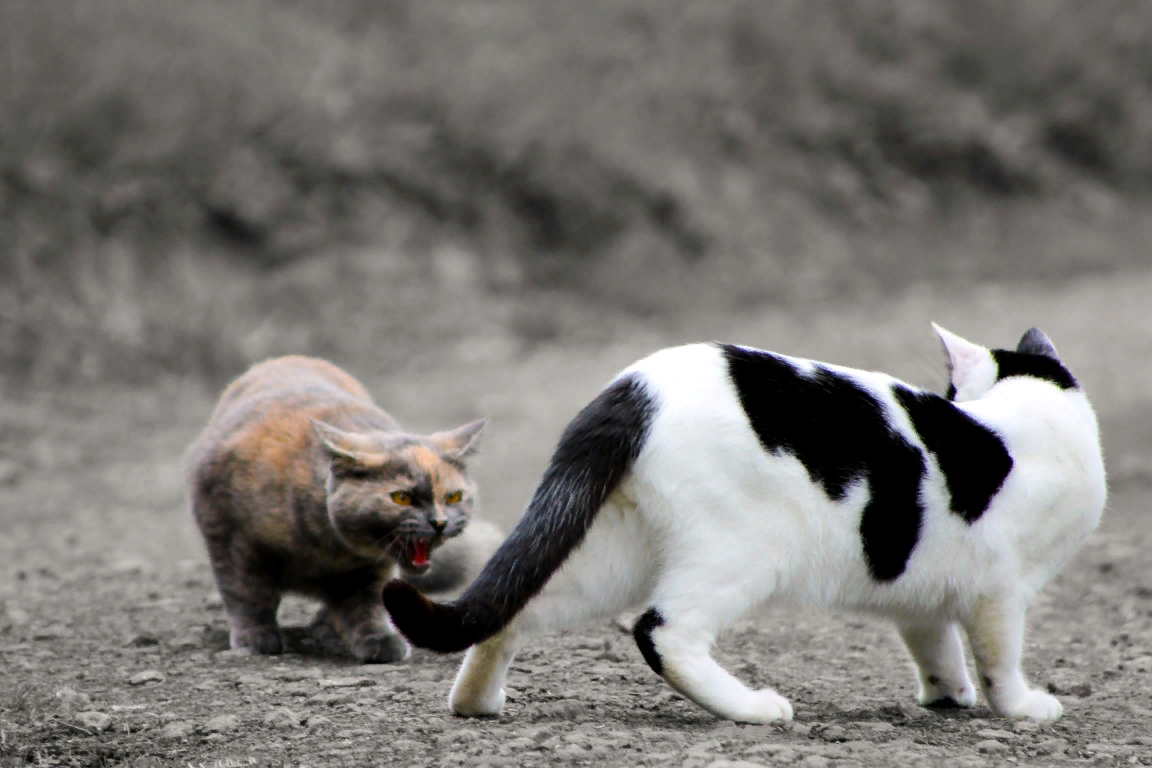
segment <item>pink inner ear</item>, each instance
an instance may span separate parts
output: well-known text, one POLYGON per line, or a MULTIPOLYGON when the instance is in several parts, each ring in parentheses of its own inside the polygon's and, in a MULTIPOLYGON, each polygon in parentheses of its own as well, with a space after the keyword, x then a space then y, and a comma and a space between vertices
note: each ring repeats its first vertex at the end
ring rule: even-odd
POLYGON ((933 327, 946 350, 951 366, 951 378, 953 383, 960 387, 969 378, 973 371, 981 362, 987 358, 988 352, 984 347, 968 341, 933 323, 933 327))

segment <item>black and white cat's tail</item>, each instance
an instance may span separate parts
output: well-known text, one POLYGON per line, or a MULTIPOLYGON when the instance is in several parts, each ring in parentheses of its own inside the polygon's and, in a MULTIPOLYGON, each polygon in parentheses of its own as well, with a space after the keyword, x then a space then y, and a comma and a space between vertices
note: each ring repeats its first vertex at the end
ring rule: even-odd
POLYGON ((458 600, 443 604, 431 602, 410 584, 395 579, 384 587, 383 600, 395 626, 415 646, 445 653, 463 650, 501 631, 541 589, 583 540, 601 507, 632 467, 647 438, 656 405, 638 374, 620 376, 577 414, 564 431, 547 468, 522 518, 458 600))

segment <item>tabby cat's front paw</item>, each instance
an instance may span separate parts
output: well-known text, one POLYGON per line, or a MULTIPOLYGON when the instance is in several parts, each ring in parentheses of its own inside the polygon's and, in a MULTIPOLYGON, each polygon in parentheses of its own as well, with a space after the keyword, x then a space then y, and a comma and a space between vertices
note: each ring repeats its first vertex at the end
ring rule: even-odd
POLYGON ((277 627, 253 627, 242 629, 232 628, 230 632, 230 646, 232 650, 245 655, 274 655, 282 653, 284 648, 283 640, 277 627))
POLYGON ((408 657, 411 651, 410 647, 402 637, 396 634, 379 633, 361 637, 352 643, 350 650, 356 658, 366 663, 392 663, 402 661, 408 657))
POLYGON ((1062 715, 1063 708, 1059 700, 1055 697, 1038 689, 1028 689, 1024 695, 1010 705, 1005 706, 998 702, 993 702, 993 708, 999 716, 1013 718, 1026 718, 1043 721, 1053 721, 1059 719, 1062 715))
POLYGON ((754 692, 751 706, 747 711, 732 717, 734 721, 762 724, 785 721, 791 721, 793 717, 793 709, 789 701, 771 689, 762 689, 754 692))

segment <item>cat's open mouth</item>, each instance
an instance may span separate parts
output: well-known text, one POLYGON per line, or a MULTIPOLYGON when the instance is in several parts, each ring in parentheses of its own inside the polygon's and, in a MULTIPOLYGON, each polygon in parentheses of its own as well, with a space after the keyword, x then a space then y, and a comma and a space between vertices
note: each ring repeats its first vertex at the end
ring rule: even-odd
POLYGON ((430 565, 431 540, 426 538, 412 538, 404 541, 400 546, 398 557, 401 566, 407 571, 418 574, 427 571, 430 565))

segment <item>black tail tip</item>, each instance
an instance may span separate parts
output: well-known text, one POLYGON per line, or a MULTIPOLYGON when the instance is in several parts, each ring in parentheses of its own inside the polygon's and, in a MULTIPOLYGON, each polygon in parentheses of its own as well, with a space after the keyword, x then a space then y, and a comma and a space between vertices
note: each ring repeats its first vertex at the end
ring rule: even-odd
POLYGON ((443 653, 449 653, 466 649, 476 641, 467 638, 458 611, 451 606, 438 604, 429 600, 414 587, 406 582, 395 579, 384 585, 382 597, 384 605, 396 627, 413 646, 443 653))

